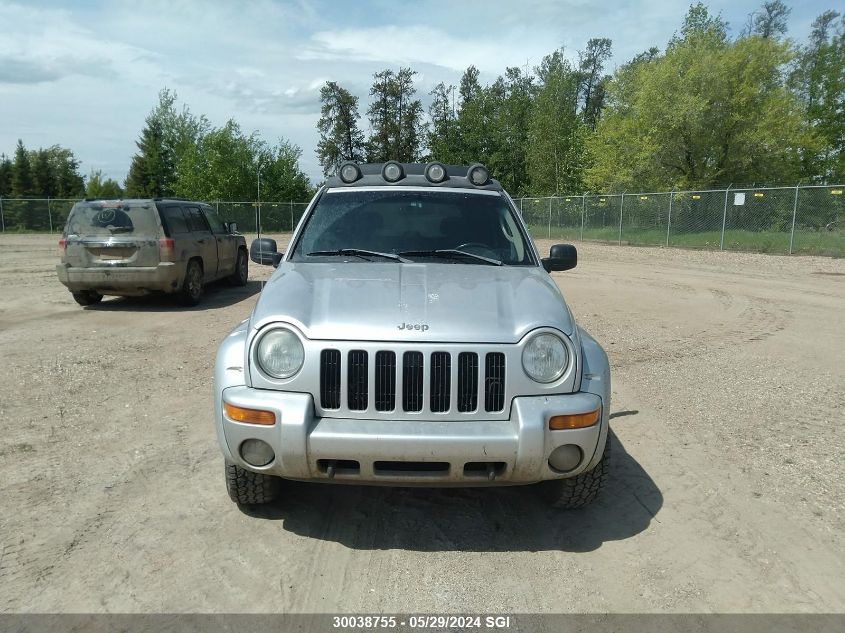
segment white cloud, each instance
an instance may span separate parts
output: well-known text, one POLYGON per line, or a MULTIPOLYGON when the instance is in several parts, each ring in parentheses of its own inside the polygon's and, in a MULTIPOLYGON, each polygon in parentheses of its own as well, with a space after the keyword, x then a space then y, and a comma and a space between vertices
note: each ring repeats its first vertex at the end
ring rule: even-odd
MULTIPOLYGON (((373 72, 409 64, 415 70, 418 93, 426 104, 428 91, 439 81, 455 84, 470 63, 482 69, 482 81, 492 81, 508 66, 537 66, 543 56, 562 46, 571 59, 590 37, 613 37, 616 61, 623 61, 654 44, 662 47, 681 22, 690 0, 607 0, 599 7, 589 0, 521 0, 517 2, 430 0, 423 4, 378 0, 361 0, 346 6, 331 0, 144 0, 93 0, 82 2, 54 0, 47 6, 35 2, 0 0, 0 121, 0 152, 10 153, 19 137, 31 148, 59 143, 73 149, 87 173, 92 167, 103 169, 109 176, 122 180, 135 150, 134 143, 159 90, 166 86, 178 92, 180 101, 218 126, 233 117, 247 133, 256 130, 269 143, 284 137, 303 148, 302 167, 314 180, 322 177, 314 155, 320 88, 327 79, 337 81, 360 98, 359 111, 365 115, 373 72)), ((737 29, 762 0, 708 0, 715 11, 721 10, 737 29)), ((790 34, 803 39, 811 19, 830 5, 826 0, 810 0, 793 7, 792 23, 805 31, 790 34)))

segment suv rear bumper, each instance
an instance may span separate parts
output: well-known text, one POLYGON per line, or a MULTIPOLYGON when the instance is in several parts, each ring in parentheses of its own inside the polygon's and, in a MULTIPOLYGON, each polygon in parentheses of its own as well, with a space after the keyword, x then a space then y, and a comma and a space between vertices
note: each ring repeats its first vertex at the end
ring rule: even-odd
POLYGON ((64 264, 58 264, 56 268, 59 281, 72 292, 92 290, 105 294, 132 295, 153 292, 175 292, 179 287, 184 276, 183 266, 174 262, 163 262, 154 267, 99 267, 77 268, 64 264))
POLYGON ((517 397, 512 400, 510 419, 489 421, 469 420, 366 420, 315 417, 312 395, 272 391, 240 386, 223 389, 222 399, 236 406, 274 411, 277 423, 269 427, 236 422, 223 415, 221 398, 216 401, 216 423, 220 445, 227 459, 248 470, 302 480, 391 485, 464 486, 521 484, 574 476, 596 465, 607 434, 607 412, 600 396, 585 392, 561 395, 517 397), (589 412, 602 408, 599 422, 588 428, 549 431, 547 422, 551 416, 589 412), (275 459, 263 467, 255 467, 244 461, 239 448, 247 439, 259 439, 270 445, 275 453, 275 459), (548 461, 552 451, 565 444, 577 446, 581 456, 576 466, 564 473, 551 468, 548 461))

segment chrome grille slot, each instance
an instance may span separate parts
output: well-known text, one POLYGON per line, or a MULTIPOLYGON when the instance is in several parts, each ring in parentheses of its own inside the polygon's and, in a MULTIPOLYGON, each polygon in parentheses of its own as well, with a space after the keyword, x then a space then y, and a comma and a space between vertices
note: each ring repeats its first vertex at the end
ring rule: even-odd
POLYGON ((368 401, 368 356, 366 351, 362 350, 351 350, 348 355, 347 382, 347 405, 350 410, 355 410, 362 411, 367 409, 368 401))
POLYGON ((413 351, 403 353, 403 410, 407 412, 418 412, 422 410, 423 404, 423 386, 424 382, 423 365, 423 352, 413 351))
POLYGON ((503 353, 497 352, 491 352, 486 355, 485 370, 485 410, 489 412, 495 412, 500 411, 504 408, 505 386, 505 357, 503 353))
POLYGON ((389 351, 377 351, 375 358, 375 407, 377 411, 391 411, 395 409, 396 391, 396 356, 395 352, 389 351))
POLYGON ((322 408, 327 409, 340 409, 341 383, 341 354, 339 350, 331 349, 325 349, 321 353, 320 390, 320 399, 322 408))
POLYGON ((430 411, 437 413, 447 412, 450 407, 451 367, 451 355, 447 352, 435 352, 431 354, 430 375, 430 411))
POLYGON ((471 352, 461 352, 458 357, 458 377, 457 408, 459 412, 471 412, 476 410, 478 401, 478 354, 471 352))

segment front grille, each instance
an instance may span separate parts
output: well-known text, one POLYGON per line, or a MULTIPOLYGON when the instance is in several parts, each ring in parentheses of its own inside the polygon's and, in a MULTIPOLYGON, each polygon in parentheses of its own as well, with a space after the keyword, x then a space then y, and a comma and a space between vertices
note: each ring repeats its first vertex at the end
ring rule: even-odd
POLYGON ((329 349, 321 351, 320 394, 321 405, 323 409, 340 409, 341 383, 341 354, 339 350, 329 349))
POLYGON ((334 410, 418 413, 438 413, 477 414, 481 412, 500 413, 504 411, 506 395, 505 353, 491 352, 483 354, 484 374, 480 381, 481 361, 477 352, 437 352, 407 351, 399 353, 386 350, 375 351, 373 373, 370 374, 371 351, 354 349, 342 353, 335 349, 323 349, 320 355, 320 387, 319 400, 323 410, 334 410), (347 378, 342 388, 341 377, 347 378))
POLYGON ((348 369, 347 400, 349 409, 354 410, 366 410, 368 402, 368 382, 367 378, 368 360, 367 352, 362 350, 354 350, 349 352, 348 357, 348 369))
POLYGON ((422 410, 423 402, 423 354, 420 352, 405 352, 403 356, 403 409, 407 412, 417 412, 422 410))
POLYGON ((485 378, 485 410, 491 412, 500 411, 504 408, 505 385, 505 357, 503 353, 495 352, 487 353, 486 359, 485 378))

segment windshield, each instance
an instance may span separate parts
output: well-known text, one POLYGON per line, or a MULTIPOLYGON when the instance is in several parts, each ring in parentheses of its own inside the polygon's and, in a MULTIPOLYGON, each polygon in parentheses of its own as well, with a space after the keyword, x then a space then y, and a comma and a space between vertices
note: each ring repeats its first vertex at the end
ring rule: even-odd
POLYGON ((530 265, 534 263, 527 242, 506 200, 501 195, 455 190, 422 191, 394 189, 366 190, 349 190, 324 192, 313 210, 291 255, 292 261, 326 261, 331 255, 348 257, 349 261, 391 261, 384 254, 402 255, 407 260, 454 264, 480 264, 485 260, 453 252, 459 251, 509 265, 530 265), (355 257, 352 250, 361 251, 361 256, 355 257), (375 254, 370 256, 362 251, 375 254))
POLYGON ((156 236, 158 232, 158 225, 156 220, 157 210, 152 203, 140 203, 107 202, 89 202, 77 203, 70 212, 65 231, 65 236, 109 236, 114 235, 137 234, 147 236, 156 236))

